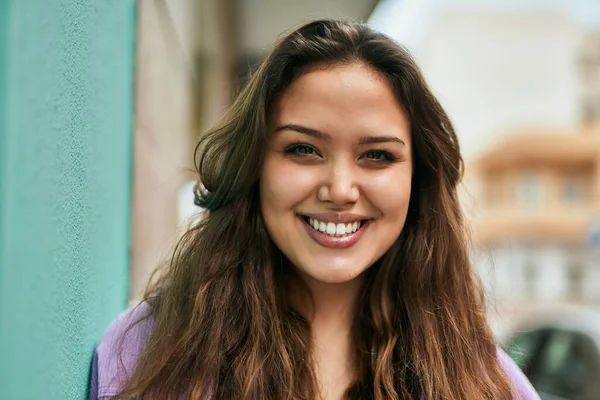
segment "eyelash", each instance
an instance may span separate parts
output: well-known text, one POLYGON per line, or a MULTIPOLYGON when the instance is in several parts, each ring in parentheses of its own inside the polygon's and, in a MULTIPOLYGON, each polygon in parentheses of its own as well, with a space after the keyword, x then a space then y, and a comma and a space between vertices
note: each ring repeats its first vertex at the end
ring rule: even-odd
POLYGON ((375 154, 382 158, 370 158, 374 161, 383 162, 387 162, 391 163, 397 161, 397 158, 389 152, 384 150, 370 150, 364 154, 365 156, 368 154, 375 154))
POLYGON ((318 153, 314 147, 310 145, 301 143, 297 143, 289 146, 285 149, 285 153, 290 155, 309 156, 314 154, 318 154, 318 153))
MULTIPOLYGON (((297 143, 289 146, 284 150, 285 154, 296 156, 305 157, 315 155, 319 155, 318 151, 312 146, 307 144, 301 143, 297 143)), ((392 163, 398 160, 394 155, 389 152, 385 150, 369 150, 363 154, 363 156, 372 155, 376 156, 368 159, 375 162, 388 163, 392 163)))

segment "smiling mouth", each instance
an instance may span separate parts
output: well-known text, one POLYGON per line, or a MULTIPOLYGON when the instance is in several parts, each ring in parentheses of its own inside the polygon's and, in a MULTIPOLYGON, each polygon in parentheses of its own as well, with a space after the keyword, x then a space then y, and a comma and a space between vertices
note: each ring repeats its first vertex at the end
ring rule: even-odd
POLYGON ((362 220, 356 221, 349 223, 337 223, 321 221, 313 218, 302 216, 305 222, 314 230, 323 234, 333 237, 341 237, 350 235, 358 231, 368 220, 362 220))
POLYGON ((321 221, 311 217, 298 215, 304 226, 307 233, 312 240, 323 247, 330 248, 342 249, 350 247, 357 243, 362 236, 372 220, 368 219, 354 221, 352 222, 340 223, 321 221))

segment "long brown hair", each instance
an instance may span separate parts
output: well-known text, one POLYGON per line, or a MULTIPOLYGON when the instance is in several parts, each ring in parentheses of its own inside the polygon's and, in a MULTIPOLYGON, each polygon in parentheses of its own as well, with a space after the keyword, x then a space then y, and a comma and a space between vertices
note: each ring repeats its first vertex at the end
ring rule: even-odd
POLYGON ((134 372, 120 394, 120 398, 166 399, 185 398, 203 399, 211 392, 214 399, 314 399, 319 397, 311 359, 310 323, 287 301, 285 285, 288 268, 280 261, 284 258, 268 236, 259 211, 258 182, 269 135, 268 126, 275 99, 296 78, 310 67, 361 62, 383 74, 410 118, 414 153, 414 177, 408 216, 403 231, 385 255, 367 271, 354 326, 358 378, 347 391, 347 399, 512 399, 512 388, 497 359, 497 344, 487 324, 482 292, 470 264, 467 237, 456 191, 464 167, 452 123, 429 89, 417 66, 407 51, 392 40, 363 24, 321 19, 302 26, 279 41, 218 124, 201 138, 196 154, 199 178, 209 192, 198 193, 199 203, 208 210, 204 218, 183 236, 162 279, 145 294, 154 326, 134 372))

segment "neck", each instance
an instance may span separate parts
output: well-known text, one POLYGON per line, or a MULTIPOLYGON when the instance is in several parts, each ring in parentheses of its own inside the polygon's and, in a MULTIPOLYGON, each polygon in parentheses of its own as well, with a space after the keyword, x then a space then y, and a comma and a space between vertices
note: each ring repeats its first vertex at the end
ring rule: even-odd
POLYGON ((358 297, 362 286, 362 278, 358 278, 352 281, 336 284, 325 283, 303 276, 303 280, 310 292, 312 303, 304 300, 307 296, 301 296, 299 291, 291 291, 297 293, 293 298, 299 311, 305 315, 310 323, 312 339, 312 354, 319 387, 323 399, 341 398, 356 375, 355 355, 352 334, 352 330, 358 297))
POLYGON ((362 285, 362 278, 360 277, 351 281, 342 283, 328 283, 320 282, 306 276, 301 276, 309 291, 313 302, 306 301, 306 296, 297 292, 294 302, 298 308, 307 318, 311 326, 311 330, 314 337, 318 336, 332 334, 337 335, 350 332, 355 317, 357 299, 359 295, 362 285))

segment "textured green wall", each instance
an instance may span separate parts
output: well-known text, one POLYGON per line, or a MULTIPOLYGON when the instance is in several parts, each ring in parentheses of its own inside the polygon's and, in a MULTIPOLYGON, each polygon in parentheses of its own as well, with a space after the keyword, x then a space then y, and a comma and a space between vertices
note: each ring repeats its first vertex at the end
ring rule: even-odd
POLYGON ((90 361, 95 343, 112 318, 126 306, 130 234, 130 196, 132 157, 133 91, 135 20, 135 0, 0 0, 0 400, 40 399, 59 400, 85 398, 90 361))
MULTIPOLYGON (((4 153, 3 148, 4 148, 3 139, 6 120, 5 116, 7 111, 6 102, 7 66, 6 57, 5 53, 8 53, 8 37, 9 5, 7 0, 0 0, 0 227, 2 222, 3 198, 3 174, 4 169, 3 164, 4 153)), ((0 350, 2 349, 1 345, 2 331, 2 320, 0 317, 0 350)), ((2 293, 2 273, 0 273, 0 302, 2 293)), ((1 360, 0 363, 0 385, 2 382, 2 377, 1 360)), ((0 229, 0 244, 2 241, 2 229, 0 229)), ((0 260, 2 257, 2 246, 0 246, 0 260)), ((0 361, 2 357, 2 352, 0 352, 0 361)))

